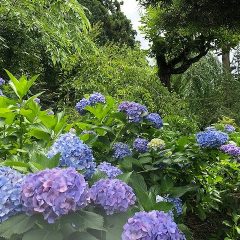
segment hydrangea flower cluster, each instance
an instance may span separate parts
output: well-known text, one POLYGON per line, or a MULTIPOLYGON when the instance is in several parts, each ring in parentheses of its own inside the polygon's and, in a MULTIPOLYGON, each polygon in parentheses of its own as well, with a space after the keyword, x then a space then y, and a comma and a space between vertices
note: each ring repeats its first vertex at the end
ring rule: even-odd
POLYGON ((177 225, 173 220, 170 215, 161 211, 153 211, 149 212, 137 212, 133 217, 128 219, 128 222, 124 226, 124 230, 122 234, 122 240, 131 240, 135 239, 142 240, 158 240, 156 239, 163 240, 186 240, 185 236, 181 233, 177 225))
POLYGON ((39 213, 43 214, 44 218, 49 223, 54 223, 56 219, 71 212, 84 208, 90 202, 88 185, 83 176, 79 174, 74 168, 70 168, 64 169, 55 168, 50 170, 49 169, 38 172, 33 174, 29 174, 26 178, 23 184, 22 189, 22 201, 24 209, 27 213, 31 215, 35 213, 39 213))
POLYGON ((129 122, 138 123, 142 121, 144 116, 147 115, 148 111, 146 107, 138 103, 134 102, 124 101, 119 105, 118 109, 120 112, 124 112, 127 116, 129 122))
POLYGON ((219 147, 224 144, 228 141, 228 136, 227 134, 220 131, 214 130, 209 130, 201 132, 200 132, 196 134, 196 138, 197 142, 198 143, 200 147, 205 148, 215 148, 219 147))
POLYGON ((85 108, 86 106, 90 106, 90 101, 88 99, 84 98, 82 99, 77 103, 75 109, 76 107, 76 109, 79 113, 80 114, 82 115, 86 113, 85 108))
POLYGON ((220 148, 220 150, 226 153, 235 157, 236 157, 240 156, 240 147, 236 146, 236 144, 235 144, 229 143, 231 144, 222 145, 220 148))
POLYGON ((156 202, 169 202, 173 204, 175 209, 178 216, 182 214, 183 210, 182 201, 180 198, 162 197, 158 195, 156 197, 156 202))
POLYGON ((124 143, 120 142, 116 143, 113 146, 114 153, 113 157, 117 159, 122 159, 124 158, 132 155, 132 153, 128 145, 124 143))
POLYGON ((58 153, 61 153, 60 164, 60 166, 74 167, 75 169, 80 170, 84 170, 85 176, 87 179, 91 177, 95 170, 96 165, 94 161, 94 156, 93 158, 92 150, 77 137, 74 132, 69 132, 71 133, 62 134, 56 141, 53 145, 48 153, 48 157, 51 158, 58 153))
POLYGON ((86 98, 81 99, 76 105, 75 107, 76 109, 79 113, 79 114, 84 115, 86 113, 85 108, 85 107, 89 106, 93 106, 97 104, 98 103, 105 103, 106 101, 105 97, 100 93, 94 92, 94 93, 90 95, 88 99, 86 98))
POLYGON ((94 93, 90 95, 89 100, 89 101, 92 106, 98 103, 104 103, 102 104, 106 103, 106 102, 105 95, 104 97, 101 93, 95 92, 94 93))
POLYGON ((161 116, 157 113, 150 113, 150 114, 146 116, 146 118, 153 126, 154 127, 157 129, 161 129, 159 128, 163 127, 163 122, 161 116))
POLYGON ((0 77, 0 86, 4 85, 5 84, 5 80, 4 79, 0 77))
POLYGON ((133 145, 134 149, 140 153, 144 153, 147 152, 148 148, 148 145, 149 141, 143 138, 136 138, 133 143, 133 145))
POLYGON ((99 164, 97 168, 99 171, 104 172, 107 176, 107 177, 111 179, 115 178, 119 175, 123 173, 120 169, 111 165, 111 164, 107 162, 103 162, 99 164))
POLYGON ((8 167, 0 167, 0 223, 6 220, 10 217, 22 211, 22 207, 20 199, 21 193, 21 185, 24 179, 24 176, 18 172, 8 167))
POLYGON ((148 148, 151 148, 155 150, 159 149, 163 149, 165 146, 165 141, 161 139, 157 138, 155 138, 151 140, 148 144, 148 148))
POLYGON ((224 126, 224 130, 228 133, 231 133, 235 131, 236 130, 234 126, 229 124, 227 124, 224 126))
POLYGON ((128 208, 135 204, 136 198, 135 194, 133 192, 132 188, 122 181, 118 179, 101 179, 92 186, 90 190, 90 197, 93 202, 97 205, 99 205, 105 209, 107 215, 111 215, 115 213, 123 212, 127 212, 128 208))

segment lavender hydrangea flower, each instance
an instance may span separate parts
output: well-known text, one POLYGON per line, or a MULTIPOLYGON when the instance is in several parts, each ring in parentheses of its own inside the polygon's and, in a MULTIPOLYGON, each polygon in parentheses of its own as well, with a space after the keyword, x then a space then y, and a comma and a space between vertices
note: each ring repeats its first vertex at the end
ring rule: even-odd
POLYGON ((115 213, 123 212, 127 211, 129 207, 133 206, 135 204, 136 198, 135 194, 133 192, 132 188, 122 181, 118 179, 101 179, 92 186, 90 190, 90 197, 94 204, 99 205, 105 209, 107 215, 111 215, 115 213))
POLYGON ((148 145, 149 141, 143 138, 136 138, 134 141, 133 145, 134 149, 140 153, 146 153, 148 150, 148 145))
POLYGON ((235 157, 240 156, 240 147, 239 147, 234 144, 225 144, 227 145, 222 145, 220 148, 220 150, 226 153, 235 157))
POLYGON ((5 84, 5 80, 4 79, 0 77, 0 86, 4 85, 5 84))
POLYGON ((40 104, 40 99, 39 98, 35 98, 34 101, 38 104, 40 104))
POLYGON ((61 153, 60 164, 60 166, 74 167, 78 170, 83 170, 84 173, 86 178, 90 178, 94 172, 96 166, 92 152, 92 150, 77 137, 74 132, 69 132, 71 133, 62 134, 56 141, 53 145, 48 153, 48 157, 51 158, 58 153, 61 153))
POLYGON ((132 217, 128 219, 127 223, 123 226, 122 240, 131 240, 135 239, 142 240, 179 240, 184 240, 186 239, 179 229, 177 225, 173 220, 170 215, 161 211, 153 211, 149 212, 138 212, 132 217))
POLYGON ((0 167, 0 223, 6 220, 10 217, 22 211, 22 207, 20 199, 21 197, 21 185, 24 179, 24 176, 18 172, 8 167, 0 167))
POLYGON ((227 134, 220 131, 212 130, 206 130, 208 131, 199 132, 196 136, 197 143, 198 143, 200 147, 205 148, 215 148, 219 147, 224 144, 228 141, 228 136, 227 134))
POLYGON ((231 133, 235 131, 236 130, 234 126, 229 124, 227 124, 224 126, 224 130, 228 133, 231 133))
POLYGON ((163 122, 161 116, 157 113, 150 113, 150 114, 146 116, 146 119, 157 129, 161 129, 159 128, 163 127, 163 122))
POLYGON ((90 95, 89 100, 89 101, 92 106, 98 103, 104 103, 106 102, 105 95, 104 97, 101 93, 95 92, 94 93, 90 95))
POLYGON ((148 110, 147 109, 146 107, 140 104, 135 102, 131 102, 125 101, 126 102, 122 102, 119 106, 118 109, 120 112, 124 112, 127 116, 129 122, 131 122, 138 123, 142 121, 144 116, 147 115, 148 110))
POLYGON ((85 98, 82 99, 77 103, 75 109, 76 107, 76 109, 79 113, 80 114, 82 115, 86 113, 85 108, 86 106, 90 106, 91 104, 89 100, 85 98))
POLYGON ((24 183, 22 187, 22 201, 24 209, 27 213, 31 215, 37 213, 43 214, 44 218, 49 223, 54 223, 56 219, 63 215, 76 211, 85 207, 90 202, 88 185, 83 176, 77 172, 74 168, 70 168, 64 169, 55 168, 50 170, 49 169, 32 174, 29 174, 26 178, 24 183))
POLYGON ((97 169, 102 172, 104 172, 107 176, 107 177, 111 179, 115 178, 119 175, 123 173, 120 169, 111 165, 110 163, 106 162, 102 162, 102 163, 98 165, 97 169))
POLYGON ((120 142, 116 143, 113 146, 114 153, 113 157, 117 159, 122 159, 126 157, 131 156, 132 154, 131 150, 130 150, 128 145, 124 143, 120 142))

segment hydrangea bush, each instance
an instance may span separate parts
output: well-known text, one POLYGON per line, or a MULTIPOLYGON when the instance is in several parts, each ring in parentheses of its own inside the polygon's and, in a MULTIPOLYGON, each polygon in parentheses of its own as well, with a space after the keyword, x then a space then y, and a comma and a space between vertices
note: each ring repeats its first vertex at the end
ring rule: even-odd
MULTIPOLYGON (((0 158, 0 208, 0 237, 7 233, 11 237, 33 239, 37 233, 41 236, 45 235, 52 239, 75 239, 124 239, 191 239, 189 232, 189 212, 193 213, 204 221, 215 209, 221 209, 223 215, 232 214, 239 208, 239 191, 240 171, 239 154, 240 139, 237 125, 231 121, 217 123, 198 133, 188 131, 186 135, 171 127, 159 113, 149 113, 144 103, 128 102, 117 103, 113 98, 95 92, 86 96, 76 104, 77 119, 69 118, 62 113, 50 113, 50 109, 44 110, 40 102, 35 100, 41 98, 39 94, 31 96, 28 90, 35 80, 23 78, 18 81, 9 73, 13 93, 0 96, 1 113, 0 158), (156 201, 157 195, 162 197, 156 201)), ((228 233, 218 232, 220 238, 239 236, 230 229, 228 233)), ((224 229, 220 225, 218 229, 224 229)))

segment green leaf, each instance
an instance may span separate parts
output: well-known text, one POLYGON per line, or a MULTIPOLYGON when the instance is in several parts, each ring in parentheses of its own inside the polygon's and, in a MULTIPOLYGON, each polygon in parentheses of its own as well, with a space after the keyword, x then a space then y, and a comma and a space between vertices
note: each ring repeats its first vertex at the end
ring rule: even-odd
MULTIPOLYGON (((80 239, 85 240, 102 240, 100 239, 95 237, 89 233, 87 232, 77 232, 73 234, 69 237, 69 239, 74 240, 82 240, 80 239)), ((23 240, 25 240, 24 238, 23 240)), ((33 240, 32 238, 31 240, 33 240)))
POLYGON ((56 231, 49 230, 43 229, 34 229, 24 234, 22 240, 54 240, 63 240, 63 236, 60 232, 56 231))
POLYGON ((31 229, 35 224, 36 220, 35 216, 31 217, 22 214, 11 217, 10 219, 9 219, 5 221, 0 224, 0 236, 5 237, 3 238, 9 239, 14 235, 16 234, 19 235, 24 233, 31 229))
POLYGON ((105 230, 103 226, 104 226, 104 218, 100 215, 93 212, 83 211, 81 211, 80 214, 84 222, 85 228, 87 228, 99 230, 105 230))
POLYGON ((198 188, 195 186, 185 185, 187 186, 175 187, 174 187, 170 189, 169 190, 168 192, 174 197, 180 197, 184 195, 186 193, 190 191, 194 191, 198 188))
POLYGON ((118 176, 117 175, 117 179, 119 179, 126 183, 128 183, 130 180, 131 176, 133 172, 127 172, 129 173, 124 173, 118 176))
POLYGON ((109 216, 107 216, 105 217, 106 221, 106 226, 107 230, 106 235, 106 240, 117 240, 121 239, 121 235, 123 231, 123 226, 127 221, 130 216, 131 216, 130 213, 126 212, 128 213, 116 214, 109 216))

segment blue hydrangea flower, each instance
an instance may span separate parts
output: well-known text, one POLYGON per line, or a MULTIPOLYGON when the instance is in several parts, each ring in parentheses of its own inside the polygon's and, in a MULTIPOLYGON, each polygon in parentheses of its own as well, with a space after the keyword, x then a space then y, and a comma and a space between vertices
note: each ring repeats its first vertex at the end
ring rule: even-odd
POLYGON ((140 153, 146 153, 148 150, 148 145, 149 141, 143 138, 136 138, 134 141, 133 145, 134 149, 140 153))
POLYGON ((115 213, 123 212, 127 212, 128 208, 134 205, 136 200, 136 197, 131 187, 129 186, 124 182, 118 179, 101 179, 92 186, 90 190, 90 197, 94 204, 99 205, 105 210, 107 215, 111 215, 115 213))
POLYGON ((228 141, 228 136, 227 134, 220 131, 212 130, 206 130, 208 131, 199 132, 196 136, 197 143, 198 143, 200 147, 205 148, 217 148, 224 144, 228 141))
POLYGON ((89 100, 89 101, 92 106, 98 103, 104 103, 106 102, 105 95, 104 97, 101 93, 95 92, 94 93, 90 95, 89 100))
POLYGON ((127 223, 123 226, 122 240, 131 240, 135 239, 140 240, 186 240, 185 236, 182 233, 179 229, 176 223, 175 223, 170 215, 161 211, 153 211, 149 212, 138 212, 132 217, 128 219, 127 223))
POLYGON ((89 100, 85 98, 82 99, 77 103, 75 109, 76 107, 76 109, 79 113, 80 114, 82 115, 86 113, 85 108, 86 106, 90 106, 91 104, 89 100))
POLYGON ((21 199, 21 185, 24 179, 24 175, 23 175, 16 171, 8 167, 0 167, 0 223, 6 220, 10 217, 22 211, 22 207, 20 199, 21 199))
POLYGON ((5 80, 4 79, 0 77, 0 86, 4 85, 5 84, 5 80))
POLYGON ((227 145, 222 145, 220 148, 220 150, 230 155, 235 157, 240 156, 240 147, 239 147, 234 144, 225 144, 227 145))
POLYGON ((229 124, 227 124, 224 126, 224 130, 228 133, 231 133, 235 131, 236 130, 234 126, 229 124))
POLYGON ((163 122, 161 116, 157 113, 151 113, 146 116, 147 121, 148 121, 157 129, 161 129, 159 128, 163 127, 163 122))
POLYGON ((111 165, 110 163, 106 162, 102 162, 102 163, 98 165, 97 169, 102 172, 104 172, 107 176, 107 177, 111 179, 115 178, 119 175, 123 173, 120 169, 111 165))
POLYGON ((130 150, 128 145, 124 143, 120 142, 116 143, 113 146, 114 153, 113 157, 117 159, 122 159, 126 157, 131 156, 132 154, 131 150, 130 150))
POLYGON ((4 95, 1 89, 0 90, 0 96, 4 96, 4 95))
POLYGON ((144 116, 147 115, 148 111, 146 107, 140 104, 135 102, 131 102, 125 101, 126 102, 122 102, 119 106, 118 109, 120 112, 124 112, 127 116, 129 122, 131 122, 138 123, 142 121, 144 116))
POLYGON ((173 204, 176 211, 176 213, 178 216, 182 214, 183 210, 182 201, 180 198, 162 197, 158 195, 157 194, 156 201, 157 202, 169 202, 173 204))
POLYGON ((60 164, 60 166, 67 167, 73 167, 78 170, 82 170, 84 172, 85 176, 87 179, 91 177, 95 170, 96 165, 94 161, 94 156, 93 158, 92 150, 77 137, 74 132, 69 132, 71 133, 62 134, 56 141, 53 145, 48 153, 48 157, 51 158, 58 153, 61 153, 60 164))
POLYGON ((70 168, 64 169, 57 168, 49 170, 49 169, 32 174, 29 174, 26 178, 24 183, 22 187, 22 201, 24 208, 25 212, 31 215, 37 213, 43 214, 45 220, 49 223, 54 223, 56 219, 63 215, 76 211, 83 208, 88 204, 90 200, 89 195, 89 190, 88 185, 83 176, 77 172, 74 168, 70 168))
POLYGON ((39 104, 40 104, 40 99, 39 98, 35 98, 34 101, 39 104))

